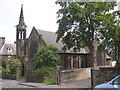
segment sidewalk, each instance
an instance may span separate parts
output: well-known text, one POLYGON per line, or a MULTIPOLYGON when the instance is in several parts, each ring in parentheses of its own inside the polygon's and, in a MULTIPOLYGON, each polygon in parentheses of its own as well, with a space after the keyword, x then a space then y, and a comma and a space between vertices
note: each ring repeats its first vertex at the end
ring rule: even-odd
MULTIPOLYGON (((70 88, 69 86, 64 86, 64 85, 48 85, 43 83, 25 82, 25 79, 23 78, 21 80, 20 79, 18 83, 19 85, 25 85, 26 86, 34 87, 34 88, 70 88)), ((73 88, 71 87, 71 88, 73 88)))
POLYGON ((63 84, 57 85, 47 85, 43 83, 39 83, 29 82, 25 82, 25 80, 23 77, 18 83, 19 85, 23 85, 32 87, 37 88, 90 88, 90 79, 81 80, 73 82, 63 84))

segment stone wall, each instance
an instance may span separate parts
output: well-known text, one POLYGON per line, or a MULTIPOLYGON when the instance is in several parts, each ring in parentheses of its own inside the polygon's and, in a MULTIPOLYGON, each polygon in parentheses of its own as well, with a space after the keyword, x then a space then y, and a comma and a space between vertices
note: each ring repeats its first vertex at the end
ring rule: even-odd
POLYGON ((2 74, 2 79, 7 79, 16 80, 16 76, 15 75, 7 74, 2 74))
POLYGON ((18 80, 21 78, 21 70, 20 69, 16 67, 16 72, 14 74, 10 74, 7 70, 8 69, 3 69, 0 75, 0 78, 5 79, 18 80), (3 70, 4 70, 4 71, 3 72, 3 70))
POLYGON ((77 80, 81 80, 91 78, 91 71, 90 73, 91 68, 82 68, 80 69, 72 70, 68 70, 60 71, 60 83, 64 83, 71 82, 77 80))
POLYGON ((26 75, 26 82, 30 82, 39 83, 43 82, 44 78, 42 77, 35 76, 37 75, 33 72, 28 72, 26 75))
POLYGON ((101 67, 97 68, 91 69, 91 81, 92 87, 96 86, 96 85, 110 81, 110 80, 118 75, 120 75, 120 70, 118 68, 112 67, 101 67))

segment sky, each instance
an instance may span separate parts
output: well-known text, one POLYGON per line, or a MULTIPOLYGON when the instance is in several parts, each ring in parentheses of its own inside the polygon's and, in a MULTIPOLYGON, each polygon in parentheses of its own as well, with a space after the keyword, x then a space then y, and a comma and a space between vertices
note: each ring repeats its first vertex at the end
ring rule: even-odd
POLYGON ((23 4, 23 10, 25 23, 27 26, 27 39, 31 31, 33 26, 37 29, 45 30, 49 31, 53 31, 53 32, 57 31, 58 27, 57 22, 56 24, 57 19, 57 15, 56 13, 60 7, 60 6, 55 4, 55 1, 57 0, 0 0, 0 37, 5 37, 5 43, 14 43, 14 42, 16 39, 16 27, 14 27, 18 24, 19 20, 20 12, 21 8, 21 4, 23 4))
POLYGON ((27 26, 27 39, 31 31, 33 26, 37 29, 45 30, 50 31, 56 32, 58 28, 58 24, 56 23, 57 21, 57 15, 56 13, 60 7, 60 6, 55 4, 55 1, 57 0, 0 0, 0 37, 5 37, 5 43, 14 43, 14 42, 16 39, 16 27, 15 27, 18 23, 20 14, 21 4, 23 4, 23 10, 25 23, 27 26))

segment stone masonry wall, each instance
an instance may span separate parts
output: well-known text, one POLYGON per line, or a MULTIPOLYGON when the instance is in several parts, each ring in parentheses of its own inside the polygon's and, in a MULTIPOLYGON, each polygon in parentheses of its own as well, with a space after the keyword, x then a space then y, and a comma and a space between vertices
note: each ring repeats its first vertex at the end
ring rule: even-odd
POLYGON ((91 70, 91 81, 92 87, 96 86, 96 85, 110 81, 110 80, 118 75, 120 75, 120 70, 118 68, 112 67, 98 67, 100 68, 92 69, 91 70))
POLYGON ((72 70, 68 70, 60 71, 60 83, 65 83, 77 80, 81 80, 91 78, 91 71, 90 73, 91 68, 80 68, 82 69, 72 70))

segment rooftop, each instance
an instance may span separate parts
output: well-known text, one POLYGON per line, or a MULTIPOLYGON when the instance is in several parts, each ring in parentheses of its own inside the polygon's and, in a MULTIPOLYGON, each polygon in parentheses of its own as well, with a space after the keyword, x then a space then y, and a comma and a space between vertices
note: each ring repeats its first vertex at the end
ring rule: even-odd
MULTIPOLYGON (((36 29, 38 33, 42 36, 42 38, 45 42, 47 45, 52 45, 53 46, 62 52, 64 52, 62 49, 63 45, 64 46, 61 41, 57 42, 56 43, 57 34, 56 36, 55 32, 48 31, 36 29)), ((89 53, 89 52, 88 48, 81 48, 81 51, 79 52, 75 52, 78 53, 89 53)), ((66 51, 68 53, 73 53, 73 50, 71 49, 66 51)))
POLYGON ((16 55, 16 45, 15 44, 11 44, 8 43, 4 44, 0 51, 0 55, 16 55))

